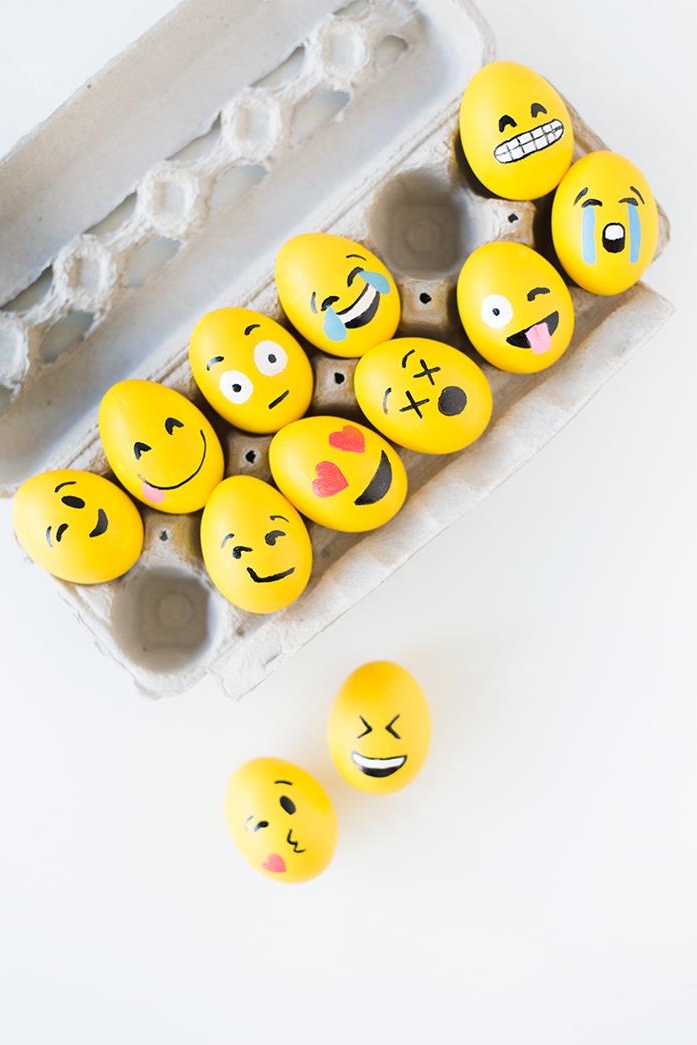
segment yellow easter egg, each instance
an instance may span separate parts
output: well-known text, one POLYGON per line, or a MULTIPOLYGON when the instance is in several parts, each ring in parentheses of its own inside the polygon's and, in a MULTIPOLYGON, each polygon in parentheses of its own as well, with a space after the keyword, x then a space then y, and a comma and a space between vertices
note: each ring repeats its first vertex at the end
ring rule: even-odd
POLYGON ((99 410, 99 431, 107 460, 119 480, 134 497, 162 512, 186 514, 202 508, 213 489, 222 480, 224 464, 222 446, 211 424, 198 408, 179 392, 160 384, 142 380, 125 380, 111 387, 102 398, 99 410))
POLYGON ((640 170, 623 156, 606 150, 586 154, 572 166, 559 185, 553 201, 551 223, 554 246, 563 268, 578 285, 597 295, 613 295, 626 290, 639 280, 653 259, 658 241, 658 210, 651 188, 640 170))
POLYGON ((449 345, 431 339, 409 337, 390 340, 369 350, 358 362, 354 376, 354 385, 357 402, 366 417, 380 432, 399 445, 420 453, 439 454, 458 451, 474 442, 485 430, 491 417, 493 401, 489 383, 481 368, 461 352, 449 345))
POLYGON ((93 584, 112 580, 127 572, 141 555, 144 537, 143 524, 136 506, 121 489, 101 475, 79 470, 64 469, 46 472, 32 477, 21 485, 13 499, 12 510, 13 526, 18 542, 33 561, 60 579, 79 584, 93 584))
POLYGON ((460 133, 464 154, 476 177, 493 193, 506 199, 529 200, 540 197, 556 188, 571 162, 575 143, 570 115, 561 97, 548 81, 526 66, 511 61, 495 61, 484 66, 474 75, 464 92, 460 110, 460 133))
POLYGON ((381 436, 362 425, 331 416, 306 417, 287 426, 273 437, 269 450, 269 462, 274 481, 291 503, 307 517, 328 528, 348 532, 371 530, 389 521, 401 507, 407 495, 407 476, 403 463, 394 449, 381 436))
POLYGON ((399 323, 401 310, 398 290, 393 278, 380 259, 364 246, 347 238, 325 233, 309 233, 297 236, 286 242, 278 253, 275 270, 276 285, 281 306, 295 328, 313 345, 333 355, 343 357, 359 357, 372 346, 392 337, 399 323))
POLYGON ((226 479, 216 487, 206 503, 201 520, 201 549, 205 565, 218 590, 233 604, 246 611, 257 613, 272 613, 289 605, 303 592, 310 578, 312 567, 312 547, 305 524, 292 504, 272 486, 255 477, 238 475, 226 479))
POLYGON ((574 311, 570 292, 560 275, 546 259, 530 248, 518 243, 498 241, 482 245, 469 256, 462 267, 457 284, 457 301, 459 313, 468 338, 484 358, 501 370, 516 373, 534 373, 544 370, 558 360, 566 350, 572 338, 574 326, 574 311))
POLYGON ((280 758, 260 757, 245 763, 231 776, 226 793, 226 816, 229 829, 236 846, 251 866, 265 876, 284 883, 300 882, 313 878, 327 867, 335 851, 337 835, 337 818, 329 797, 317 780, 299 766, 280 758))
POLYGON ((231 307, 211 311, 199 321, 192 334, 189 347, 189 358, 194 379, 205 398, 220 416, 244 431, 260 434, 272 433, 305 414, 312 398, 314 378, 312 368, 306 354, 298 342, 285 328, 269 317, 248 309, 231 307))
POLYGON ((348 783, 361 790, 377 794, 398 791, 413 780, 424 764, 430 745, 431 730, 429 709, 423 691, 412 675, 402 666, 390 661, 374 661, 357 668, 344 682, 333 704, 328 721, 327 734, 330 753, 337 770, 348 783))

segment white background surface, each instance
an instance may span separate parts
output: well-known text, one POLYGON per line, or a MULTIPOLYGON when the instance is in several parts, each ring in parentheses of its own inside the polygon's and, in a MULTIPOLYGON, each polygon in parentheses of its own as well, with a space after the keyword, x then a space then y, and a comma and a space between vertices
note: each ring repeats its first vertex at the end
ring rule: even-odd
MULTIPOLYGON (((0 1034, 3 1045, 320 1042, 459 1040, 479 1045, 693 1045, 697 1037, 697 816, 695 465, 696 423, 694 58, 684 3, 669 0, 653 8, 603 0, 574 5, 481 0, 498 38, 498 54, 536 67, 562 90, 598 134, 642 167, 672 222, 672 243, 646 279, 679 309, 664 329, 535 460, 239 704, 230 704, 208 680, 181 697, 151 702, 137 695, 127 675, 99 653, 58 597, 53 582, 23 561, 11 537, 8 504, 0 505, 1 649, 4 668, 0 714, 0 1034), (305 886, 283 888, 250 871, 227 838, 221 811, 225 782, 238 763, 263 752, 288 757, 315 771, 337 802, 340 844, 328 872, 305 886), (355 793, 334 774, 324 746, 325 717, 338 685, 355 665, 377 656, 399 660, 415 673, 431 698, 435 737, 428 765, 409 789, 383 800, 355 793)), ((0 148, 1 152, 170 7, 168 2, 2 1, 0 148)))

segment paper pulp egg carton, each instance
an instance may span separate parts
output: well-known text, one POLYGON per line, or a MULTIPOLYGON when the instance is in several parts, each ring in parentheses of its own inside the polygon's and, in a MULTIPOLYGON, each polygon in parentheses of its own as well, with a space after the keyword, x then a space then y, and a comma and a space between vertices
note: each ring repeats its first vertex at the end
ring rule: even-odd
MULTIPOLYGON (((399 284, 404 313, 398 333, 434 337, 471 352, 457 317, 454 287, 463 258, 482 242, 505 237, 545 249, 550 201, 518 203, 489 198, 472 181, 462 157, 456 128, 460 97, 473 72, 495 56, 492 35, 474 6, 464 0, 302 0, 188 0, 83 88, 0 164, 0 458, 0 486, 10 496, 24 478, 50 467, 79 467, 108 473, 95 422, 99 400, 111 383, 132 376, 165 382, 190 396, 213 419, 227 452, 227 474, 242 472, 268 479, 268 437, 249 437, 212 416, 194 386, 187 362, 188 338, 198 318, 216 306, 249 306, 283 320, 274 288, 273 263, 280 244, 297 232, 327 230, 364 242, 384 260, 399 284)), ((208 671, 218 677, 226 693, 238 698, 532 457, 664 322, 671 306, 642 284, 613 299, 572 290, 577 318, 573 344, 559 363, 537 376, 507 375, 483 363, 495 394, 492 425, 478 443, 459 454, 436 457, 403 452, 411 489, 404 508, 387 526, 365 535, 341 534, 310 524, 315 560, 311 585, 294 605, 270 617, 247 614, 229 605, 212 585, 202 564, 198 535, 200 513, 174 517, 143 507, 146 535, 143 556, 126 577, 95 587, 55 583, 99 644, 125 667, 141 690, 154 695, 182 691, 208 671)), ((355 363, 309 349, 317 381, 311 411, 360 419, 351 384, 355 363)), ((579 153, 603 146, 571 106, 579 153)), ((660 250, 668 239, 668 223, 661 212, 660 250)))

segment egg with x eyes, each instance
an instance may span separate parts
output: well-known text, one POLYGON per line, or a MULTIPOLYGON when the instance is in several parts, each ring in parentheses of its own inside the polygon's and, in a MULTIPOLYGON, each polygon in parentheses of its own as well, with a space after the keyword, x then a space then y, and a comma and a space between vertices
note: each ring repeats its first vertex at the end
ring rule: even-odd
POLYGON ((202 508, 211 492, 223 477, 224 462, 221 444, 211 424, 199 409, 183 395, 171 388, 154 382, 133 379, 120 382, 112 386, 103 397, 99 409, 99 431, 107 460, 119 480, 131 494, 146 504, 166 513, 189 513, 202 508))
POLYGON ((354 387, 358 405, 371 423, 386 436, 403 447, 420 453, 440 454, 461 450, 479 438, 488 425, 492 412, 493 400, 488 380, 479 366, 454 347, 431 339, 410 337, 390 340, 369 350, 358 362, 354 376, 354 387))
POLYGON ((331 708, 327 726, 327 735, 330 754, 336 768, 345 780, 358 789, 377 794, 399 790, 413 780, 424 764, 430 745, 431 730, 429 709, 424 693, 414 677, 402 665, 389 661, 375 661, 359 666, 343 683, 331 708))
POLYGON ((403 463, 394 449, 383 437, 365 426, 332 416, 310 416, 291 423, 273 436, 269 449, 269 463, 274 481, 284 495, 304 515, 327 528, 347 532, 361 532, 373 529, 389 521, 401 508, 407 493, 407 474, 403 463))
POLYGON ((304 415, 311 402, 314 381, 312 367, 306 354, 296 339, 276 321, 256 311, 237 307, 218 309, 207 314, 197 324, 190 339, 189 358, 194 378, 203 395, 220 416, 244 431, 259 434, 271 433, 304 415))
POLYGON ((304 590, 310 578, 312 567, 312 548, 307 528, 297 511, 285 497, 270 485, 255 477, 237 475, 226 479, 217 486, 206 503, 201 520, 201 549, 206 568, 217 588, 231 603, 244 610, 256 613, 271 613, 290 605, 304 590))
POLYGON ((142 520, 136 507, 126 493, 103 476, 82 470, 62 469, 42 473, 24 482, 14 495, 12 508, 13 526, 18 542, 31 559, 54 576, 73 583, 90 584, 111 581, 127 572, 136 562, 142 551, 144 534, 142 520))
POLYGON ((229 781, 225 801, 227 823, 236 846, 252 867, 267 877, 283 883, 302 882, 315 877, 327 867, 335 850, 337 835, 337 820, 334 808, 325 790, 310 773, 286 759, 260 757, 247 762, 237 769, 229 781))
POLYGON ((564 354, 570 344, 574 328, 574 311, 570 292, 556 269, 541 255, 523 244, 505 241, 495 241, 480 246, 466 259, 457 281, 457 305, 466 334, 477 351, 490 363, 502 370, 515 373, 536 373, 552 365, 564 354))
POLYGON ((394 279, 381 260, 363 245, 344 237, 326 233, 309 233, 297 236, 286 242, 278 253, 275 269, 276 285, 281 306, 293 325, 310 343, 334 356, 347 357, 360 357, 368 348, 392 337, 398 325, 401 311, 399 295, 394 279))

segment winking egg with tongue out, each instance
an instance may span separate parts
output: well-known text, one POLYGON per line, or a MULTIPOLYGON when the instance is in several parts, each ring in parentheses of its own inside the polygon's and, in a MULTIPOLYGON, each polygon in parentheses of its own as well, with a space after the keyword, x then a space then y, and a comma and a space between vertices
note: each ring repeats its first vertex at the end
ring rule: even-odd
POLYGON ((534 373, 545 369, 557 361, 567 349, 573 335, 574 311, 570 292, 556 269, 540 254, 523 244, 498 240, 477 248, 465 261, 457 282, 457 302, 461 321, 472 344, 487 361, 505 372, 534 373))

